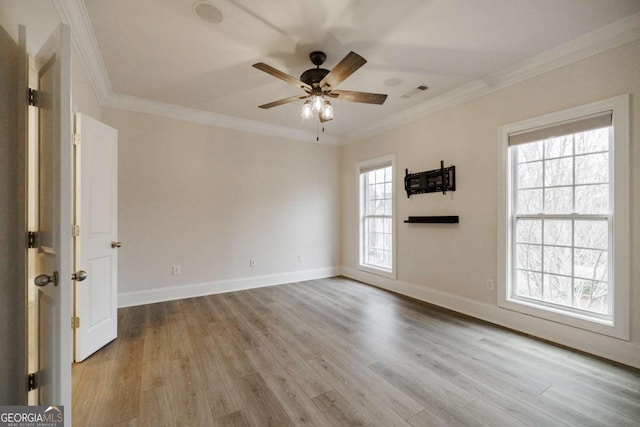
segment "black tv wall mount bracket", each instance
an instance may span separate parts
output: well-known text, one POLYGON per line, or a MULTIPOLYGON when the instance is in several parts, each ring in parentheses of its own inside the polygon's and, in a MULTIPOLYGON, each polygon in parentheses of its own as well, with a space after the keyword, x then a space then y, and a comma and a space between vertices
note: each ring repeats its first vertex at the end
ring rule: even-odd
POLYGON ((415 173, 410 174, 406 168, 404 182, 405 190, 409 199, 411 195, 424 193, 441 192, 445 195, 447 191, 456 191, 455 170, 455 166, 444 167, 444 161, 440 161, 441 165, 439 169, 415 173))

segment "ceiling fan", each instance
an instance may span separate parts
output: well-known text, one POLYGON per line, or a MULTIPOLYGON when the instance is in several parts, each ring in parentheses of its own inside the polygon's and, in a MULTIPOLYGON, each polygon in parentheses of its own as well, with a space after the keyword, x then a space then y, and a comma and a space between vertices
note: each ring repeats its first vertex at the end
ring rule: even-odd
POLYGON ((338 85, 367 62, 364 58, 354 52, 349 52, 331 71, 320 67, 326 61, 326 53, 319 51, 310 52, 309 58, 316 67, 307 70, 297 79, 262 62, 254 64, 253 67, 282 80, 295 85, 303 90, 305 94, 282 99, 258 106, 259 108, 268 109, 300 100, 306 99, 302 109, 302 118, 311 118, 315 112, 322 123, 333 119, 333 109, 329 99, 337 99, 346 101, 382 105, 385 101, 388 95, 371 93, 340 90, 335 90, 338 85))

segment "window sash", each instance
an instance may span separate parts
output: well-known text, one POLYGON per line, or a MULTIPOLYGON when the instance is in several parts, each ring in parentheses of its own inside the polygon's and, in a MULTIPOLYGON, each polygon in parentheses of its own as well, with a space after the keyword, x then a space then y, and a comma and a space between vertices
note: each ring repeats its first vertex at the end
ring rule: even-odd
POLYGON ((391 271, 392 267, 393 243, 392 244, 393 234, 393 230, 390 226, 388 232, 385 230, 384 221, 388 220, 392 222, 393 219, 391 215, 364 215, 362 219, 362 232, 364 237, 362 240, 362 264, 370 267, 383 269, 386 271, 391 271), (389 255, 388 260, 389 260, 388 264, 379 264, 371 261, 368 254, 372 251, 377 252, 387 252, 389 255), (371 231, 366 228, 368 228, 369 220, 376 220, 377 218, 383 221, 383 231, 371 231), (383 241, 382 247, 379 247, 370 241, 371 237, 374 234, 381 236, 383 241), (383 243, 387 235, 389 236, 389 240, 388 244, 383 243))
POLYGON ((613 286, 612 227, 612 215, 584 215, 578 214, 560 215, 556 214, 552 215, 539 214, 533 215, 518 215, 514 214, 510 223, 511 235, 511 240, 510 293, 510 298, 527 301, 534 305, 538 304, 543 306, 550 307, 592 318, 610 321, 612 317, 613 305, 613 286), (607 283, 607 313, 602 313, 577 306, 575 295, 576 281, 585 281, 607 283), (575 271, 576 259, 575 252, 583 250, 603 251, 607 253, 607 275, 606 279, 584 277, 575 271), (576 245, 575 238, 575 221, 601 221, 607 223, 607 248, 587 247, 576 245), (570 290, 570 305, 544 300, 544 275, 564 277, 571 279, 570 290), (561 220, 572 221, 571 245, 545 243, 544 226, 544 220, 561 220), (571 270, 570 274, 545 270, 545 248, 561 248, 571 250, 571 270), (518 293, 517 284, 517 275, 520 270, 542 275, 541 298, 532 297, 518 293), (539 243, 525 242, 518 241, 517 234, 517 228, 518 220, 541 220, 541 234, 539 243), (518 267, 517 251, 518 245, 523 245, 539 247, 541 252, 540 265, 539 270, 518 267))

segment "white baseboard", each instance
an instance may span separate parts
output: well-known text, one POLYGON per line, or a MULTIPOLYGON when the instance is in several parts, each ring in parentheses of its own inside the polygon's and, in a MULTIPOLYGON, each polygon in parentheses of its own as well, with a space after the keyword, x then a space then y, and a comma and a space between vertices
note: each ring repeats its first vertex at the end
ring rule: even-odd
POLYGON ((297 271, 268 275, 257 276, 184 285, 147 289, 139 291, 122 293, 118 294, 118 304, 120 308, 195 297, 263 287, 295 282, 332 277, 340 274, 341 267, 327 267, 317 269, 297 271))
POLYGON ((489 304, 472 300, 411 283, 390 279, 361 271, 350 267, 342 267, 342 275, 349 278, 433 304, 495 324, 598 356, 640 369, 640 345, 635 343, 599 334, 520 313, 489 304))

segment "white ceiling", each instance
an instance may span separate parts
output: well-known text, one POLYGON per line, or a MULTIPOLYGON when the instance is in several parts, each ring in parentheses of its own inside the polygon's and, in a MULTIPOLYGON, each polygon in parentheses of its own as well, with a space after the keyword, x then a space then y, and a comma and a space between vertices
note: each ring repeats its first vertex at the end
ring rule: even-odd
MULTIPOLYGON (((315 132, 317 122, 300 118, 301 101, 267 110, 258 109, 258 105, 302 93, 299 89, 251 67, 255 62, 264 62, 297 78, 305 70, 312 67, 307 55, 315 49, 327 53, 326 68, 331 68, 350 51, 355 51, 369 61, 340 85, 340 89, 389 94, 383 106, 334 101, 335 119, 325 125, 327 134, 343 139, 375 124, 418 108, 474 82, 491 82, 491 77, 541 55, 640 11, 640 0, 359 0, 211 0, 223 14, 224 20, 217 24, 205 23, 192 10, 193 0, 53 0, 58 10, 78 9, 96 38, 82 36, 80 44, 100 66, 102 83, 105 88, 139 103, 144 99, 239 119, 247 123, 315 132), (402 95, 423 84, 430 88, 405 100, 402 95)), ((3 5, 17 1, 1 0, 3 5)))

